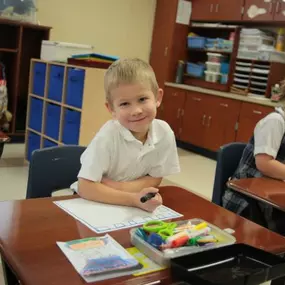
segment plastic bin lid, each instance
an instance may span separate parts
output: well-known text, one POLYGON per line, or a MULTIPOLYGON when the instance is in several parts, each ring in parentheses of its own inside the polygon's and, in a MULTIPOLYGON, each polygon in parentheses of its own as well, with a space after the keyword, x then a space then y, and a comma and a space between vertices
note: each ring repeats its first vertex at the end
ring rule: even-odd
POLYGON ((49 41, 43 40, 42 43, 43 45, 54 46, 66 47, 75 48, 93 49, 94 49, 94 46, 90 45, 79 44, 73 43, 61 42, 53 41, 49 41))
POLYGON ((218 53, 207 53, 208 56, 214 56, 219 57, 223 57, 225 56, 218 53))
POLYGON ((205 63, 209 65, 220 66, 221 64, 222 63, 211 62, 207 62, 205 63))
POLYGON ((219 72, 205 71, 206 74, 211 75, 220 75, 220 73, 219 72))

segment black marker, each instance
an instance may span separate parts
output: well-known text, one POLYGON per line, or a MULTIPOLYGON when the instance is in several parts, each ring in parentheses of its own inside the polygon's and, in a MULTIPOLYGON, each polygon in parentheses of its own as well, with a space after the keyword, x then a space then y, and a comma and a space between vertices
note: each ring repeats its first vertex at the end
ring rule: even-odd
POLYGON ((154 197, 156 197, 154 196, 158 193, 149 193, 145 195, 146 196, 141 197, 140 201, 142 202, 140 203, 145 203, 146 202, 154 197))

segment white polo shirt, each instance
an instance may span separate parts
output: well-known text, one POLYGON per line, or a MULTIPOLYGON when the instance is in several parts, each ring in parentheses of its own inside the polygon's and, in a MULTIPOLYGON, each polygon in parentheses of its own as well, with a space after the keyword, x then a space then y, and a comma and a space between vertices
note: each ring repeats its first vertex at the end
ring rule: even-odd
MULTIPOLYGON (((118 121, 112 120, 108 121, 100 130, 94 138, 81 157, 81 169, 77 177, 90 180, 96 182, 100 182, 103 177, 116 181, 131 181, 149 175, 153 177, 163 177, 180 172, 179 162, 175 138, 174 134, 169 125, 164 121, 155 119, 151 124, 147 139, 144 144, 135 138, 130 131, 122 126, 118 121)), ((76 191, 77 187, 75 183, 70 187, 76 191)))
POLYGON ((266 154, 271 156, 275 159, 279 151, 285 131, 285 116, 283 108, 276 108, 275 110, 276 112, 271 113, 257 123, 254 132, 254 139, 255 143, 254 152, 254 157, 258 154, 266 154))

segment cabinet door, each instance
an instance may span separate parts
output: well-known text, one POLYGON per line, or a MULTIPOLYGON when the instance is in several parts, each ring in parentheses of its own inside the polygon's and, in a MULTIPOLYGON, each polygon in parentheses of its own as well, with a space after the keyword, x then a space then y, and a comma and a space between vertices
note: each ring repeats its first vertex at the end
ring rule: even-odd
POLYGON ((234 100, 222 98, 214 97, 208 101, 207 108, 207 115, 205 136, 204 147, 207 149, 214 151, 218 151, 221 146, 231 142, 234 142, 236 137, 236 125, 238 121, 240 109, 241 102, 234 100))
POLYGON ((214 11, 216 14, 216 18, 220 21, 237 21, 242 19, 242 11, 244 4, 244 0, 220 0, 216 1, 211 2, 216 3, 214 7, 214 11))
POLYGON ((277 21, 285 21, 285 0, 278 0, 276 4, 275 11, 274 20, 277 21))
POLYGON ((174 132, 176 137, 179 137, 179 131, 181 127, 181 117, 185 102, 185 91, 174 88, 168 87, 166 87, 165 92, 165 93, 162 104, 163 111, 162 116, 162 120, 166 121, 170 126, 174 132))
POLYGON ((201 20, 217 20, 217 15, 215 12, 215 3, 217 3, 213 0, 192 0, 192 14, 191 19, 192 21, 201 20))
POLYGON ((180 140, 190 143, 196 146, 203 147, 204 137, 206 118, 205 108, 204 108, 208 96, 195 92, 186 92, 186 101, 184 111, 184 115, 182 121, 182 131, 180 136, 180 140))
POLYGON ((275 6, 276 4, 274 0, 245 0, 245 7, 243 19, 245 20, 260 21, 272 21, 274 17, 274 12, 275 6))
POLYGON ((159 86, 163 87, 168 71, 169 65, 169 61, 170 49, 172 45, 172 39, 174 31, 175 25, 175 21, 177 6, 177 0, 170 1, 168 0, 157 0, 155 17, 153 30, 151 52, 150 59, 150 63, 154 70, 156 74, 156 76, 159 86))
POLYGON ((254 129, 259 120, 260 120, 270 113, 274 111, 273 108, 259 105, 250 103, 242 103, 242 105, 239 119, 239 123, 236 141, 240 142, 244 142, 247 143, 252 136, 253 134, 254 129))

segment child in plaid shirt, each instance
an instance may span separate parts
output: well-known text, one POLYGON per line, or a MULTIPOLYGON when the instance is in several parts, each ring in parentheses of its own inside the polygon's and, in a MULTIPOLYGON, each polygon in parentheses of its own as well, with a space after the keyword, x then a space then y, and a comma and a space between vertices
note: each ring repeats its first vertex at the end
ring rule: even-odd
MULTIPOLYGON (((268 115, 257 123, 254 132, 253 137, 251 138, 244 151, 238 167, 231 179, 254 178, 265 176, 276 179, 285 180, 285 114, 283 108, 276 108, 274 112, 268 115)), ((285 214, 273 208, 269 205, 250 198, 238 193, 234 192, 230 189, 226 189, 223 199, 223 207, 270 229, 285 235, 285 214)))

